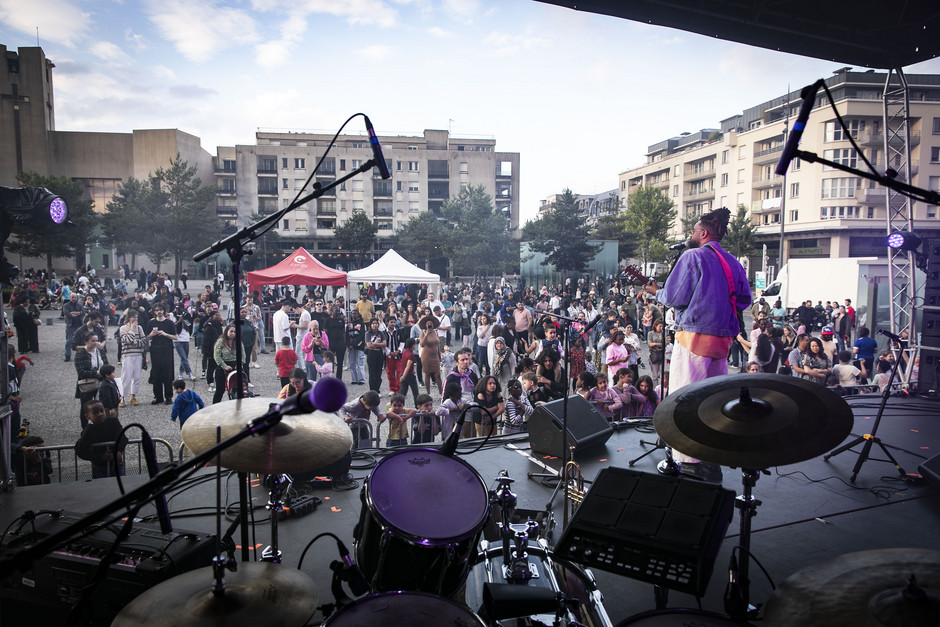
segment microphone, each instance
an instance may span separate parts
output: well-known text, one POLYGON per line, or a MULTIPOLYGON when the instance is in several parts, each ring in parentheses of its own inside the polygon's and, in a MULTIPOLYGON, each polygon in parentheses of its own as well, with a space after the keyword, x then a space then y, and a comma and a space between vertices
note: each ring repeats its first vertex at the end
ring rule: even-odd
POLYGON ((370 591, 372 587, 370 583, 358 565, 352 558, 347 548, 343 542, 337 539, 337 544, 344 566, 344 575, 351 591, 356 596, 360 596, 370 591))
POLYGON ((668 250, 681 250, 687 247, 688 246, 687 242, 683 241, 672 245, 668 247, 668 250))
POLYGON ((817 91, 823 80, 818 81, 801 89, 801 97, 803 101, 799 114, 791 129, 788 139, 775 170, 775 175, 785 175, 790 163, 794 157, 807 122, 814 104, 817 91))
POLYGON ((372 124, 368 116, 363 115, 366 127, 369 135, 371 148, 382 179, 387 179, 391 176, 386 162, 383 156, 380 144, 372 124))
POLYGON ((313 385, 310 390, 292 395, 272 407, 272 411, 276 411, 280 416, 298 414, 311 413, 318 410, 330 413, 337 411, 344 405, 347 399, 347 389, 340 379, 335 377, 323 377, 313 385))
POLYGON ((877 333, 887 337, 893 341, 900 344, 906 344, 906 340, 895 334, 889 331, 882 329, 878 329, 877 333))
MULTIPOLYGON (((148 473, 151 478, 155 477, 159 471, 156 456, 155 446, 149 433, 146 429, 142 429, 141 442, 148 473)), ((172 525, 166 500, 164 495, 160 494, 154 498, 155 506, 161 529, 161 533, 165 535, 172 532, 172 525)))
POLYGON ((454 455, 457 447, 464 422, 469 409, 462 412, 454 426, 453 430, 439 450, 440 454, 450 457, 454 455))
POLYGON ((739 578, 739 572, 737 560, 732 552, 729 565, 729 581, 723 597, 725 610, 728 615, 734 618, 741 618, 746 617, 747 609, 743 601, 739 578))

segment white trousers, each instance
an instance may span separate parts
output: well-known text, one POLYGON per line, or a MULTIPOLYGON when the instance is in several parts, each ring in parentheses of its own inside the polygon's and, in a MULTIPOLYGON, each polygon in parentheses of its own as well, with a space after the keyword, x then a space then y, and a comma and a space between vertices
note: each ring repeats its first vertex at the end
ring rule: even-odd
POLYGON ((132 395, 136 395, 139 391, 141 377, 142 355, 139 354, 131 355, 122 355, 122 370, 121 374, 122 386, 122 392, 125 402, 129 402, 132 395))
MULTIPOLYGON (((681 388, 689 384, 709 378, 728 374, 727 356, 715 359, 701 356, 693 353, 679 342, 674 342, 670 365, 669 388, 669 393, 673 394, 679 392, 681 388)), ((677 450, 673 449, 673 458, 680 463, 695 463, 700 461, 677 450)))

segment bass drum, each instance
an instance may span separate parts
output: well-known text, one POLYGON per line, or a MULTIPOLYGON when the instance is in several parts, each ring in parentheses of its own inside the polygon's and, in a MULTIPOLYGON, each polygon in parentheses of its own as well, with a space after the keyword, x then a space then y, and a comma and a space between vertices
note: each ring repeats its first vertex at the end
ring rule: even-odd
POLYGON ((323 623, 323 627, 374 627, 378 625, 394 625, 414 627, 438 627, 442 625, 458 625, 462 627, 485 627, 485 623, 466 607, 448 599, 420 592, 385 592, 361 598, 339 612, 334 614, 323 623))
POLYGON ((471 566, 470 561, 489 515, 489 498, 483 479, 470 465, 458 458, 441 455, 436 449, 407 448, 390 455, 377 464, 363 486, 361 495, 363 503, 359 522, 354 531, 358 564, 376 591, 417 590, 448 597, 462 586, 471 566))
POLYGON ((667 609, 647 612, 630 617, 618 623, 616 627, 667 627, 671 626, 680 627, 691 625, 698 627, 738 627, 751 625, 751 623, 736 621, 720 614, 694 609, 667 609))
MULTIPOLYGON (((603 598, 591 573, 565 560, 554 557, 547 545, 530 540, 527 550, 528 558, 528 570, 534 575, 524 586, 544 588, 562 594, 566 599, 577 602, 569 605, 560 625, 582 625, 586 627, 613 627, 603 604, 603 598)), ((501 544, 483 541, 476 565, 472 569, 465 588, 466 602, 469 607, 483 615, 483 583, 502 584, 510 583, 504 578, 503 559, 501 544)), ((555 614, 538 614, 534 615, 499 620, 498 624, 504 627, 552 626, 557 624, 555 614)))

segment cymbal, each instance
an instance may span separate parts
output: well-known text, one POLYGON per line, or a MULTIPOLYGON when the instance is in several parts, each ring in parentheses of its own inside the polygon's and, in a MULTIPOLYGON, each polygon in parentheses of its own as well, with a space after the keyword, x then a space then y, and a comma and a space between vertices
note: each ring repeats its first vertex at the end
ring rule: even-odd
POLYGON ((316 610, 318 596, 315 582, 301 571, 283 565, 266 562, 240 562, 237 571, 225 573, 225 593, 217 598, 213 593, 214 577, 212 567, 197 569, 175 577, 149 589, 129 603, 117 616, 111 627, 127 627, 141 625, 152 627, 200 627, 273 625, 305 625, 316 610))
MULTIPOLYGON (((312 413, 284 416, 278 424, 264 434, 246 438, 221 453, 221 466, 237 471, 266 474, 302 472, 320 468, 339 459, 349 451, 352 445, 352 434, 347 424, 334 413, 316 411, 312 413)), ((181 433, 183 441, 189 450, 197 455, 216 445, 216 427, 220 425, 223 440, 236 434, 251 420, 267 412, 271 403, 277 403, 279 399, 254 397, 223 402, 208 406, 192 415, 184 424, 181 433)))
POLYGON ((755 469, 795 463, 819 456, 841 443, 849 434, 854 423, 852 410, 843 399, 820 384, 792 377, 772 374, 735 374, 709 378, 684 386, 668 396, 655 411, 654 422, 657 433, 668 444, 677 450, 707 462, 721 465, 755 469))
POLYGON ((853 627, 916 626, 937 625, 937 596, 940 591, 940 551, 920 549, 884 549, 851 553, 805 568, 789 577, 777 587, 766 605, 765 624, 781 627, 807 627, 829 625, 849 625, 853 627), (912 573, 926 598, 903 600, 900 594, 912 573))

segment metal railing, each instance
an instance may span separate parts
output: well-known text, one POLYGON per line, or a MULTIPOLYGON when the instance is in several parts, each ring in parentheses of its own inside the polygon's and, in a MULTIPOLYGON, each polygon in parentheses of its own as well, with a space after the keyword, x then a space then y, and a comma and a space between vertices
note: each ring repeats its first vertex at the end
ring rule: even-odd
MULTIPOLYGON (((76 453, 74 444, 35 447, 35 450, 42 456, 48 456, 52 461, 53 469, 50 477, 50 482, 57 483, 85 480, 92 477, 90 461, 80 459, 76 453), (70 463, 71 469, 67 467, 70 463)), ((127 440, 124 463, 125 474, 143 474, 146 470, 146 463, 142 454, 141 439, 127 440), (136 451, 136 464, 128 456, 128 451, 136 451)), ((175 460, 171 444, 164 439, 153 439, 157 452, 157 463, 171 463, 175 460), (166 458, 161 460, 161 452, 166 449, 166 458)), ((28 461, 25 456, 17 456, 13 461, 18 467, 13 470, 22 470, 25 477, 28 461)), ((94 444, 93 448, 112 447, 113 443, 94 444)))

